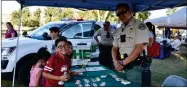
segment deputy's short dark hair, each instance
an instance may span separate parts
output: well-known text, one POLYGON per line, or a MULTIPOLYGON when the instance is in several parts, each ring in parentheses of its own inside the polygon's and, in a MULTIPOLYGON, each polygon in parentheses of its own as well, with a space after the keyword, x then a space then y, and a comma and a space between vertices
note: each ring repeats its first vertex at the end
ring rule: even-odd
POLYGON ((60 38, 56 40, 55 43, 55 47, 57 47, 58 43, 62 41, 67 42, 67 40, 63 38, 60 38))
POLYGON ((57 27, 52 27, 48 30, 51 32, 55 32, 58 33, 59 32, 59 28, 57 27))
POLYGON ((126 3, 120 3, 118 4, 117 5, 116 10, 121 7, 126 7, 124 8, 130 9, 129 5, 126 3))

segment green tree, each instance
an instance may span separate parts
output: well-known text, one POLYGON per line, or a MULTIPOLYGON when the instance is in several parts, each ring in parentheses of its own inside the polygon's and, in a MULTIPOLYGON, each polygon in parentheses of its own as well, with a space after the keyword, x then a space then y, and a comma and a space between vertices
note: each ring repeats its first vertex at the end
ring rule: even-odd
POLYGON ((135 18, 141 21, 146 21, 144 20, 148 19, 151 14, 150 12, 146 11, 144 12, 139 12, 135 14, 135 18))
POLYGON ((40 23, 41 14, 40 16, 41 12, 40 8, 38 8, 34 13, 33 19, 31 17, 30 22, 31 20, 33 24, 33 22, 33 21, 37 23, 34 23, 35 24, 31 26, 38 27, 39 27, 40 23))
POLYGON ((31 14, 29 8, 24 8, 22 11, 22 24, 23 26, 27 26, 30 19, 31 14))
POLYGON ((108 14, 108 15, 105 20, 106 21, 111 21, 109 22, 114 23, 118 22, 118 17, 114 14, 115 12, 110 11, 108 14))
POLYGON ((18 23, 19 16, 19 12, 16 10, 12 12, 11 15, 11 21, 13 25, 17 25, 18 23))
POLYGON ((179 9, 177 8, 172 8, 174 9, 169 8, 168 10, 167 8, 166 14, 167 16, 177 11, 179 9))
POLYGON ((86 11, 82 11, 81 9, 78 13, 81 18, 88 20, 98 20, 96 18, 96 14, 94 10, 86 11))
POLYGON ((72 18, 74 13, 74 10, 71 8, 65 8, 62 10, 61 17, 62 15, 62 19, 67 18, 72 18))
POLYGON ((62 14, 62 9, 60 8, 53 8, 52 13, 52 19, 50 20, 54 21, 58 21, 62 19, 61 12, 62 14))
POLYGON ((44 12, 45 16, 43 16, 47 19, 45 19, 45 23, 47 23, 53 20, 51 20, 52 16, 52 12, 53 8, 51 7, 47 7, 49 8, 44 9, 44 12))
POLYGON ((44 12, 45 16, 43 16, 47 19, 45 19, 45 23, 47 23, 53 21, 59 21, 63 18, 64 14, 70 14, 70 12, 68 10, 64 11, 63 12, 61 8, 49 7, 45 9, 44 8, 44 12))

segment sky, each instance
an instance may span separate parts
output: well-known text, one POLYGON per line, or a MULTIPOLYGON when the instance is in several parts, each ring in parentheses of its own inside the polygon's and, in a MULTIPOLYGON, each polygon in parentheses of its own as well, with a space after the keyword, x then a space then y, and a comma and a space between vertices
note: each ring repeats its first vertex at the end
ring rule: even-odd
MULTIPOLYGON (((19 3, 15 2, 17 1, 2 1, 2 14, 10 14, 13 12, 11 11, 18 10, 20 7, 19 3)), ((156 18, 164 16, 166 16, 166 9, 161 9, 163 10, 159 10, 151 11, 151 16, 148 18, 151 19, 156 18)), ((35 6, 33 7, 29 7, 30 11, 33 12, 34 12, 36 8, 41 8, 42 9, 45 7, 39 7, 35 6)))

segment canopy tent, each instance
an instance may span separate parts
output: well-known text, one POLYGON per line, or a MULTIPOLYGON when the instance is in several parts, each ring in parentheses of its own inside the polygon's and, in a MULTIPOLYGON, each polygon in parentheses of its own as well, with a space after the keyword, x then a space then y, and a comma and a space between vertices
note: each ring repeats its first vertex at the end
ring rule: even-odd
POLYGON ((171 8, 181 6, 186 6, 187 4, 187 0, 15 0, 17 1, 24 6, 45 6, 62 7, 68 7, 80 9, 89 9, 89 10, 93 9, 106 10, 111 11, 115 11, 117 3, 128 3, 133 9, 134 12, 145 11, 154 10, 158 9, 171 8))
MULTIPOLYGON (((20 33, 21 20, 22 12, 22 8, 28 6, 44 6, 61 7, 67 7, 79 9, 86 9, 91 10, 95 9, 102 10, 115 11, 116 9, 116 5, 119 3, 125 3, 129 4, 129 5, 133 10, 135 12, 147 11, 160 9, 169 8, 177 7, 182 6, 187 6, 187 0, 14 0, 17 1, 19 4, 20 2, 21 7, 19 19, 19 24, 18 33, 20 33)), ((16 67, 15 65, 14 72, 13 81, 12 86, 14 86, 15 76, 15 71, 16 67)), ((17 39, 17 47, 19 44, 19 36, 17 39)), ((17 55, 18 49, 16 49, 16 61, 17 59, 17 55)))
POLYGON ((158 25, 160 27, 168 27, 182 29, 187 29, 187 7, 183 7, 185 8, 182 8, 176 12, 168 16, 157 18, 144 21, 147 22, 151 22, 155 25, 158 25))

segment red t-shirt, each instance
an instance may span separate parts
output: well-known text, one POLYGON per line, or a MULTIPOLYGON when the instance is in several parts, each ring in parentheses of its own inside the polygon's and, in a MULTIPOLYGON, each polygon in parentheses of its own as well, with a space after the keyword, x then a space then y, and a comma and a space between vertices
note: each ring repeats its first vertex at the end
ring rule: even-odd
MULTIPOLYGON (((54 55, 50 57, 45 66, 43 72, 51 73, 53 75, 57 76, 61 76, 65 73, 61 71, 63 65, 67 66, 67 71, 69 71, 71 67, 71 58, 70 58, 67 56, 63 56, 63 57, 58 54, 60 53, 58 53, 54 54, 54 55)), ((46 77, 46 80, 44 84, 44 86, 48 87, 52 87, 52 86, 56 87, 59 86, 58 83, 60 81, 56 80, 48 79, 46 77)))

